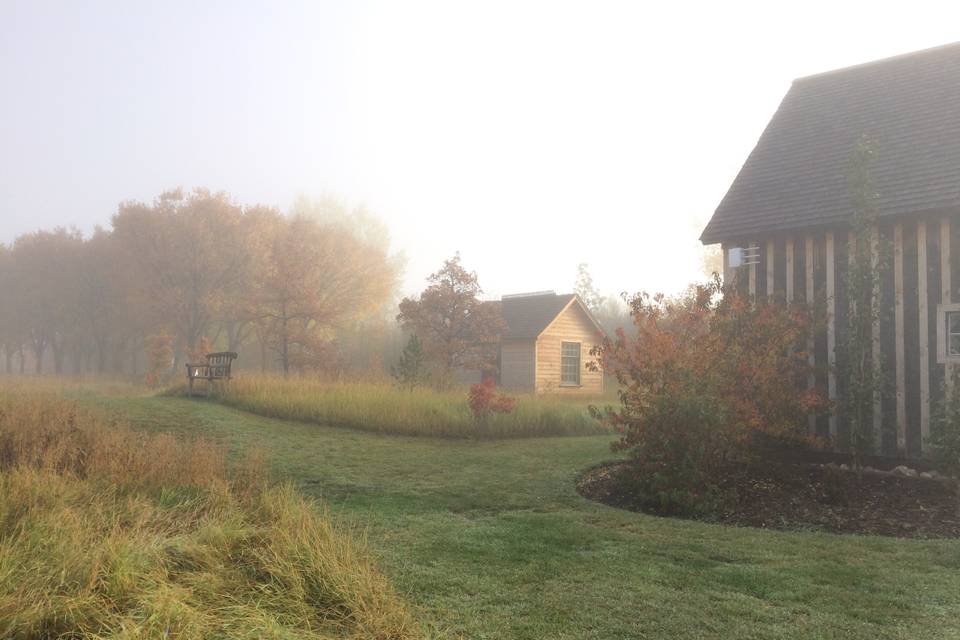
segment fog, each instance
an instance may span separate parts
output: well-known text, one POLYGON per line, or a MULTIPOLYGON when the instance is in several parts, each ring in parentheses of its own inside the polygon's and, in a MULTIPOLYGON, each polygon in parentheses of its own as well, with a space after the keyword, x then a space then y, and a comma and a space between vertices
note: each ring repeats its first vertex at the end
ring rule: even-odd
POLYGON ((64 224, 88 232, 97 224, 106 225, 123 200, 150 202, 166 189, 202 187, 229 192, 236 202, 289 209, 298 197, 332 194, 375 212, 390 228, 394 249, 408 256, 400 289, 415 292, 444 259, 460 250, 465 266, 478 272, 487 295, 546 289, 571 291, 579 263, 587 263, 600 291, 677 290, 700 275, 698 235, 794 77, 953 41, 958 10, 949 3, 903 3, 815 2, 804 4, 745 3, 483 2, 354 2, 62 3, 5 0, 0 7, 0 242, 9 243, 23 233, 64 224))

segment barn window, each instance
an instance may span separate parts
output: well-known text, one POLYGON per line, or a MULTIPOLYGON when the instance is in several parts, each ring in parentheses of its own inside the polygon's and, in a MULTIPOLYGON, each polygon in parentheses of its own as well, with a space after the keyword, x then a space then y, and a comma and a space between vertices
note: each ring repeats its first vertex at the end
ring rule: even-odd
POLYGON ((938 304, 937 325, 937 359, 938 363, 955 362, 960 362, 960 304, 938 304))
POLYGON ((946 313, 947 337, 947 354, 952 357, 956 356, 960 356, 960 312, 954 311, 946 313))
POLYGON ((580 364, 581 344, 572 342, 563 342, 561 352, 561 384, 566 385, 580 385, 580 364))

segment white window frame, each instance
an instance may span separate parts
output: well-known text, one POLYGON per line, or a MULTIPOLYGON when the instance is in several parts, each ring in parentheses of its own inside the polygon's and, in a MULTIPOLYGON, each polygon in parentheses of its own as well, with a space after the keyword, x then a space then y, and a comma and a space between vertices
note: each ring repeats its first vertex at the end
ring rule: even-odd
POLYGON ((565 341, 561 341, 560 368, 560 385, 567 387, 577 387, 581 386, 581 373, 580 369, 582 362, 582 343, 578 342, 565 341), (564 347, 568 345, 576 346, 577 350, 576 378, 575 382, 568 381, 564 379, 564 347))
POLYGON ((948 315, 956 313, 960 315, 960 303, 953 303, 949 304, 937 304, 937 364, 954 363, 960 363, 960 353, 954 354, 950 354, 949 343, 949 328, 947 320, 948 315))

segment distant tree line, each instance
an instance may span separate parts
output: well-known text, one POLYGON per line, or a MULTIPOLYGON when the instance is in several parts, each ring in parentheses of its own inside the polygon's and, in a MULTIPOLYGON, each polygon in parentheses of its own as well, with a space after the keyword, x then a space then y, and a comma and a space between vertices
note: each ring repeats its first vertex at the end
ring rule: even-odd
POLYGON ((89 237, 64 227, 21 235, 8 246, 0 244, 0 347, 6 373, 53 371, 58 374, 145 372, 144 353, 159 335, 170 342, 170 369, 210 349, 237 351, 246 347, 256 354, 261 368, 283 371, 332 370, 345 365, 344 346, 366 343, 356 334, 385 334, 393 324, 388 317, 398 282, 402 259, 390 253, 388 230, 363 209, 350 209, 334 199, 300 199, 286 216, 273 207, 238 205, 225 194, 198 189, 188 194, 179 189, 161 194, 153 203, 129 202, 121 204, 108 229, 97 228, 89 237))

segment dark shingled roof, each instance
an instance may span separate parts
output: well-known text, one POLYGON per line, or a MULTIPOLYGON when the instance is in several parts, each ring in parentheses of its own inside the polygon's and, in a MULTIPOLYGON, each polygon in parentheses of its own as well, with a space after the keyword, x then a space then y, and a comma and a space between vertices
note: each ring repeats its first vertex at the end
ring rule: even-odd
POLYGON ((890 216, 909 213, 960 211, 960 42, 796 80, 700 237, 705 244, 785 230, 840 224, 853 213, 848 180, 851 155, 864 134, 874 141, 875 153, 871 171, 879 198, 879 216, 890 216))
POLYGON ((503 318, 507 326, 502 337, 506 339, 525 339, 538 337, 576 295, 574 294, 557 295, 553 293, 505 297, 501 300, 501 307, 503 318))

